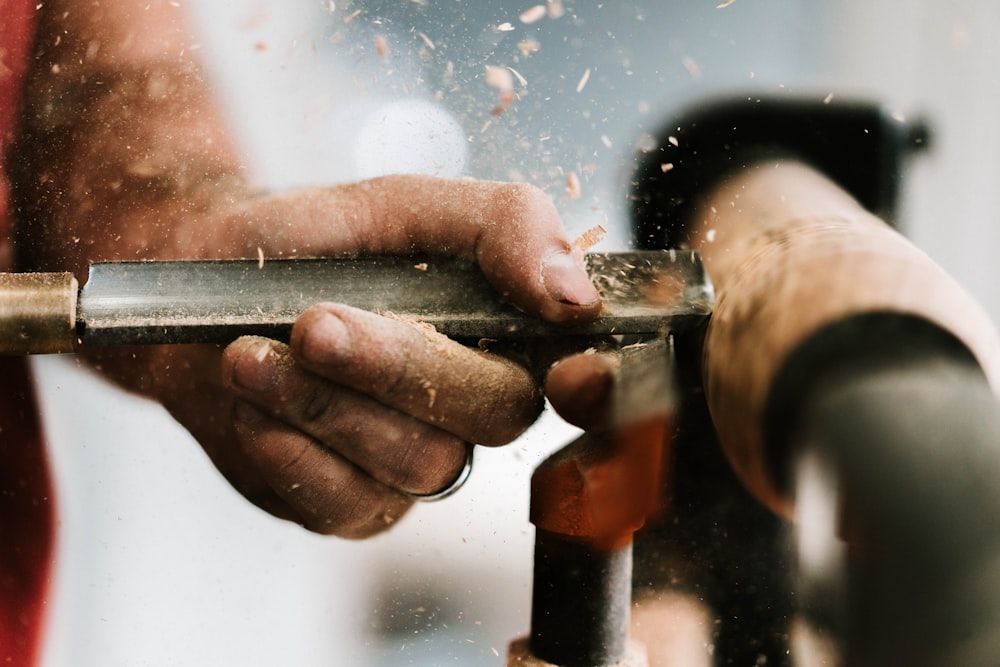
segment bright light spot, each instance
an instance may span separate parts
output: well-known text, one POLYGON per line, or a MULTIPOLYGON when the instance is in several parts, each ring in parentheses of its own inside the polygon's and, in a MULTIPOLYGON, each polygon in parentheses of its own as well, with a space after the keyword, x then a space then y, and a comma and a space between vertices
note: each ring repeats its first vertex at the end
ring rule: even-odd
POLYGON ((449 177, 460 176, 465 167, 467 158, 467 145, 462 128, 447 111, 431 102, 423 100, 400 100, 387 103, 375 108, 361 126, 356 138, 353 154, 359 178, 366 178, 403 173, 420 173, 449 177))

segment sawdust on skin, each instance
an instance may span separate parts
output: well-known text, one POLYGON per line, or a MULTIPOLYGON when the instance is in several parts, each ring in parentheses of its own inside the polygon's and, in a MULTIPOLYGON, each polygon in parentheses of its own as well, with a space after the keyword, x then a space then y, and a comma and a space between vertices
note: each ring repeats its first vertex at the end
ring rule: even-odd
MULTIPOLYGON (((393 313, 382 313, 386 317, 409 325, 422 336, 429 347, 436 354, 447 359, 452 365, 451 369, 454 380, 448 383, 449 387, 438 387, 429 379, 425 378, 418 380, 418 386, 426 393, 428 410, 434 408, 442 392, 452 393, 468 386, 479 386, 478 396, 496 397, 495 406, 506 404, 504 397, 526 393, 539 394, 537 387, 512 386, 510 374, 491 373, 484 374, 480 365, 473 362, 474 358, 487 356, 499 364, 517 366, 514 362, 500 356, 490 354, 482 349, 459 347, 457 343, 438 331, 433 324, 393 313)), ((447 413, 438 411, 428 415, 427 420, 438 425, 444 425, 448 419, 447 413)), ((530 381, 525 374, 525 382, 530 384, 530 381)))

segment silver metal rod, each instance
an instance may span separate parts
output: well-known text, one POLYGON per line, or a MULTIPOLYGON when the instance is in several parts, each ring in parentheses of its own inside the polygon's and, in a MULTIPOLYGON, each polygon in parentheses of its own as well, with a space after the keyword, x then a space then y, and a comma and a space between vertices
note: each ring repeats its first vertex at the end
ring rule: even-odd
POLYGON ((286 339, 297 316, 317 302, 333 301, 384 314, 429 323, 448 336, 459 338, 501 338, 580 334, 644 334, 683 329, 703 321, 711 311, 713 292, 696 253, 675 251, 620 252, 587 254, 586 265, 604 300, 604 312, 592 323, 570 328, 545 323, 514 308, 488 284, 477 266, 470 261, 445 257, 408 258, 392 257, 329 259, 121 262, 92 265, 88 282, 81 291, 78 312, 78 334, 86 345, 113 345, 167 343, 225 343, 247 333, 286 339))

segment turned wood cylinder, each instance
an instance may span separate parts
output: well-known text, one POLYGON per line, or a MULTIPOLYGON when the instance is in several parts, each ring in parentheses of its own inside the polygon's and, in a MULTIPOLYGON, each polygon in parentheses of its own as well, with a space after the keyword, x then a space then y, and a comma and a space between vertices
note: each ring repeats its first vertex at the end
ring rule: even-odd
POLYGON ((1000 340, 987 314, 949 274, 899 233, 861 207, 854 199, 818 172, 803 164, 787 161, 762 161, 732 176, 709 192, 686 227, 688 245, 699 252, 716 289, 717 301, 705 338, 703 368, 706 397, 721 443, 736 473, 758 498, 781 515, 792 516, 790 495, 776 480, 764 422, 775 379, 797 349, 823 330, 855 316, 888 313, 923 319, 957 339, 975 357, 995 392, 1000 380, 1000 340))

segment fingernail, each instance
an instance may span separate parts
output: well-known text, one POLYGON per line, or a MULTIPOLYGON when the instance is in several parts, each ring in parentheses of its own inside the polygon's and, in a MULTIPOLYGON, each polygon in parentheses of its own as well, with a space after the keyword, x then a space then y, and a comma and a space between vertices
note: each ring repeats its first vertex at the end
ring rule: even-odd
POLYGON ((350 354, 352 343, 350 335, 343 321, 337 316, 331 313, 326 313, 310 322, 301 340, 298 351, 302 358, 313 363, 328 363, 344 358, 350 354))
POLYGON ((275 367, 270 358, 274 349, 271 341, 264 339, 256 339, 242 343, 243 349, 233 368, 232 380, 238 386, 255 391, 263 391, 272 386, 275 380, 275 367))
POLYGON ((590 305, 595 303, 600 299, 599 294, 586 273, 570 253, 563 251, 556 251, 551 254, 542 262, 542 282, 550 297, 555 300, 565 304, 574 305, 590 305))

